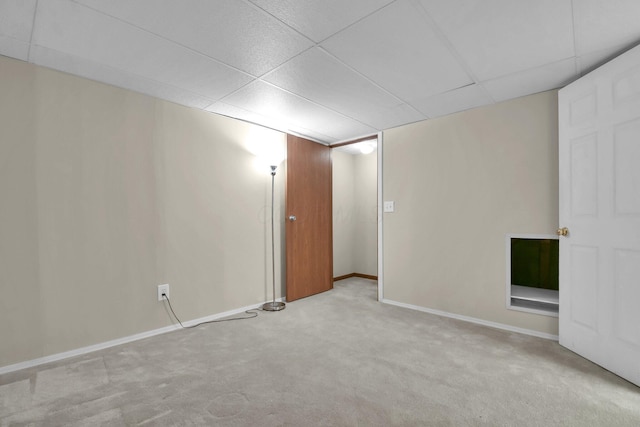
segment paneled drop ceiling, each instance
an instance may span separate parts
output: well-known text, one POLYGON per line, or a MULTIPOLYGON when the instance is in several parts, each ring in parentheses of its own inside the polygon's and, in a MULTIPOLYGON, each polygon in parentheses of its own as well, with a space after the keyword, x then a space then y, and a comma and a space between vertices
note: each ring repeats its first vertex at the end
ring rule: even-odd
POLYGON ((373 134, 377 131, 563 86, 640 42, 640 0, 179 0, 0 0, 0 54, 157 97, 187 106, 248 121, 329 144, 373 134))

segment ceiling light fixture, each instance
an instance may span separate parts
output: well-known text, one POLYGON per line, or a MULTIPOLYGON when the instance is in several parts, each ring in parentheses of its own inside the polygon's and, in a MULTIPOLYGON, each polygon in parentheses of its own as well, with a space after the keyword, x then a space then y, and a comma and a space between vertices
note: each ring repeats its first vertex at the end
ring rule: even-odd
POLYGON ((375 149, 372 144, 366 143, 362 143, 360 147, 360 152, 363 154, 368 154, 372 153, 375 149))

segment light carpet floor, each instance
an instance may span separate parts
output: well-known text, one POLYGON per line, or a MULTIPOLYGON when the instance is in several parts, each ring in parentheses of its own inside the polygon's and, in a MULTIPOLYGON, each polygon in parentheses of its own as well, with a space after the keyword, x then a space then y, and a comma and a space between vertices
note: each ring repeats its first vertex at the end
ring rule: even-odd
POLYGON ((358 278, 337 282, 331 291, 288 304, 284 311, 275 313, 261 312, 256 319, 215 324, 170 333, 62 361, 0 376, 0 426, 120 426, 139 425, 162 426, 629 426, 640 426, 640 389, 550 341, 475 325, 375 302, 376 283, 358 278))

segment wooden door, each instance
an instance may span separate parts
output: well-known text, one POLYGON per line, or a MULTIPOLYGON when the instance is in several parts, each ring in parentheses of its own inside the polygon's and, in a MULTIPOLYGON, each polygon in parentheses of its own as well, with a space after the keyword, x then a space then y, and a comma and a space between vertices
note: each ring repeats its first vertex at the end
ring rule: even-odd
POLYGON ((329 147, 298 137, 287 135, 286 216, 286 300, 292 301, 332 289, 333 284, 332 211, 332 182, 331 151, 329 147))
POLYGON ((568 234, 560 238, 560 309, 559 322, 560 344, 640 386, 640 47, 637 47, 559 91, 560 226, 568 228, 568 234))

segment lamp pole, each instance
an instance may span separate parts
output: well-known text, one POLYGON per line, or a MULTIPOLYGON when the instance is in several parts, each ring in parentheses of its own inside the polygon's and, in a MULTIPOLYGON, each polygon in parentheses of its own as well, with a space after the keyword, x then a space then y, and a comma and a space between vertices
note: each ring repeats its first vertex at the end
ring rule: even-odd
POLYGON ((275 302, 275 241, 274 212, 274 183, 276 172, 277 166, 273 165, 271 167, 271 194, 272 198, 271 209, 271 241, 272 263, 272 302, 268 302, 262 305, 262 309, 266 311, 279 311, 285 309, 286 306, 284 302, 275 302))

